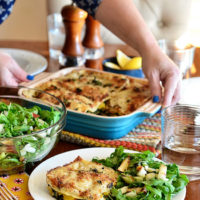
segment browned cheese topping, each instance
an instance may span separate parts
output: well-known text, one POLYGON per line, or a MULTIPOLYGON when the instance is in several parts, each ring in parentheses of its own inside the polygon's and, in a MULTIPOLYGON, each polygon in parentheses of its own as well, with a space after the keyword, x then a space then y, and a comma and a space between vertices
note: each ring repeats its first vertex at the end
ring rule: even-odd
MULTIPOLYGON (((130 113, 134 111, 139 107, 149 100, 151 96, 147 80, 137 79, 133 79, 133 78, 118 74, 106 73, 90 70, 82 69, 80 70, 75 70, 63 76, 53 79, 47 81, 41 84, 36 87, 38 89, 43 90, 59 98, 65 103, 66 108, 74 110, 81 112, 86 112, 95 114, 99 115, 112 116, 116 116, 125 115, 130 113)), ((42 94, 35 97, 54 103, 53 98, 49 98, 49 96, 42 94)))
POLYGON ((116 184, 117 178, 117 173, 113 169, 106 167, 101 164, 95 162, 83 160, 81 157, 77 157, 74 161, 64 166, 60 167, 48 171, 47 176, 47 183, 52 189, 65 197, 72 197, 76 199, 104 200, 104 195, 109 193, 111 188, 116 184))

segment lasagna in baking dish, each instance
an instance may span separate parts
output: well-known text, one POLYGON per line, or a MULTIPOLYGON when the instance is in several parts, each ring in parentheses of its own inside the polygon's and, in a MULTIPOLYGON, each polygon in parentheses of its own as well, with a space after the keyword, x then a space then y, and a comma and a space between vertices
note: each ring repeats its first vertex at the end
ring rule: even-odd
POLYGON ((104 196, 109 194, 112 187, 116 184, 118 175, 113 169, 105 166, 99 163, 84 160, 78 156, 74 161, 64 166, 58 167, 47 172, 47 177, 46 175, 47 180, 48 188, 51 195, 57 199, 68 200, 84 199, 99 200, 105 200, 104 196))
MULTIPOLYGON (((63 101, 67 109, 70 109, 81 112, 107 116, 119 116, 128 114, 132 112, 145 103, 151 97, 150 92, 147 81, 140 79, 136 79, 123 75, 116 74, 84 69, 80 69, 78 70, 74 70, 67 74, 56 78, 51 79, 36 86, 37 89, 43 90, 57 97, 63 101)), ((43 94, 34 94, 34 97, 54 103, 52 99, 47 95, 43 94)))

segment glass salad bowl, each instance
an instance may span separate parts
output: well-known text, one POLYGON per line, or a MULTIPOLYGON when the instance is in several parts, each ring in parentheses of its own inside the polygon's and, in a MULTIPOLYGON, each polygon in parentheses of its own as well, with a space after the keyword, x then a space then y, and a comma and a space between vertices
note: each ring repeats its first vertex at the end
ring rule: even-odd
POLYGON ((65 121, 66 111, 64 104, 59 99, 52 95, 42 91, 23 87, 17 88, 0 87, 0 175, 4 174, 8 174, 15 173, 19 171, 23 171, 25 168, 25 164, 29 162, 35 162, 40 160, 44 158, 52 149, 56 143, 58 139, 59 134, 63 129, 65 125, 65 121), (47 102, 42 101, 33 97, 29 97, 27 94, 36 93, 40 95, 46 95, 47 97, 52 99, 55 104, 51 104, 47 102), (25 98, 24 94, 26 94, 25 98))

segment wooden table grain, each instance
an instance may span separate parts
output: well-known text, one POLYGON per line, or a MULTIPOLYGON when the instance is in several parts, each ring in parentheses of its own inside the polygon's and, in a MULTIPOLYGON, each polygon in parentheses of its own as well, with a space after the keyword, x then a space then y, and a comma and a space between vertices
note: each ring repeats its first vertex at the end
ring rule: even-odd
MULTIPOLYGON (((59 65, 57 60, 50 59, 49 56, 48 47, 48 43, 46 42, 34 41, 0 41, 0 48, 16 48, 33 51, 42 55, 47 58, 49 63, 48 66, 47 71, 49 72, 53 72, 58 70, 59 69, 59 65)), ((64 141, 59 141, 57 145, 55 147, 43 161, 57 154, 72 150, 84 148, 86 147, 84 146, 64 141)), ((197 181, 192 181, 188 184, 187 189, 186 196, 185 200, 200 200, 200 180, 195 180, 197 181)), ((138 55, 136 51, 125 45, 118 45, 114 44, 110 45, 106 44, 105 47, 105 57, 109 57, 115 55, 115 51, 116 49, 120 49, 129 55, 138 55)), ((193 69, 191 75, 195 77, 200 76, 200 48, 196 48, 195 56, 194 60, 193 69)), ((33 168, 37 166, 40 163, 37 163, 33 168)), ((31 168, 29 172, 33 171, 32 170, 31 168)))

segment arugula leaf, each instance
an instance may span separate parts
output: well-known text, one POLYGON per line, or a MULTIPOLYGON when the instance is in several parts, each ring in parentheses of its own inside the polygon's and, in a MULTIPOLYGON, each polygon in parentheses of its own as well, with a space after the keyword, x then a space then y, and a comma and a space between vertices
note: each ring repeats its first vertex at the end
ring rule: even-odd
POLYGON ((189 180, 186 175, 179 175, 173 182, 173 184, 175 188, 174 194, 178 193, 180 191, 188 184, 189 180))
POLYGON ((111 191, 112 196, 115 197, 116 200, 127 200, 127 197, 126 196, 122 194, 121 190, 116 190, 118 189, 113 188, 111 191))
POLYGON ((116 169, 118 168, 120 164, 128 155, 127 153, 124 153, 124 149, 121 145, 120 147, 116 148, 114 153, 111 154, 110 157, 109 157, 105 159, 101 159, 101 160, 94 158, 93 159, 94 162, 98 162, 101 163, 106 166, 109 167, 116 169))

